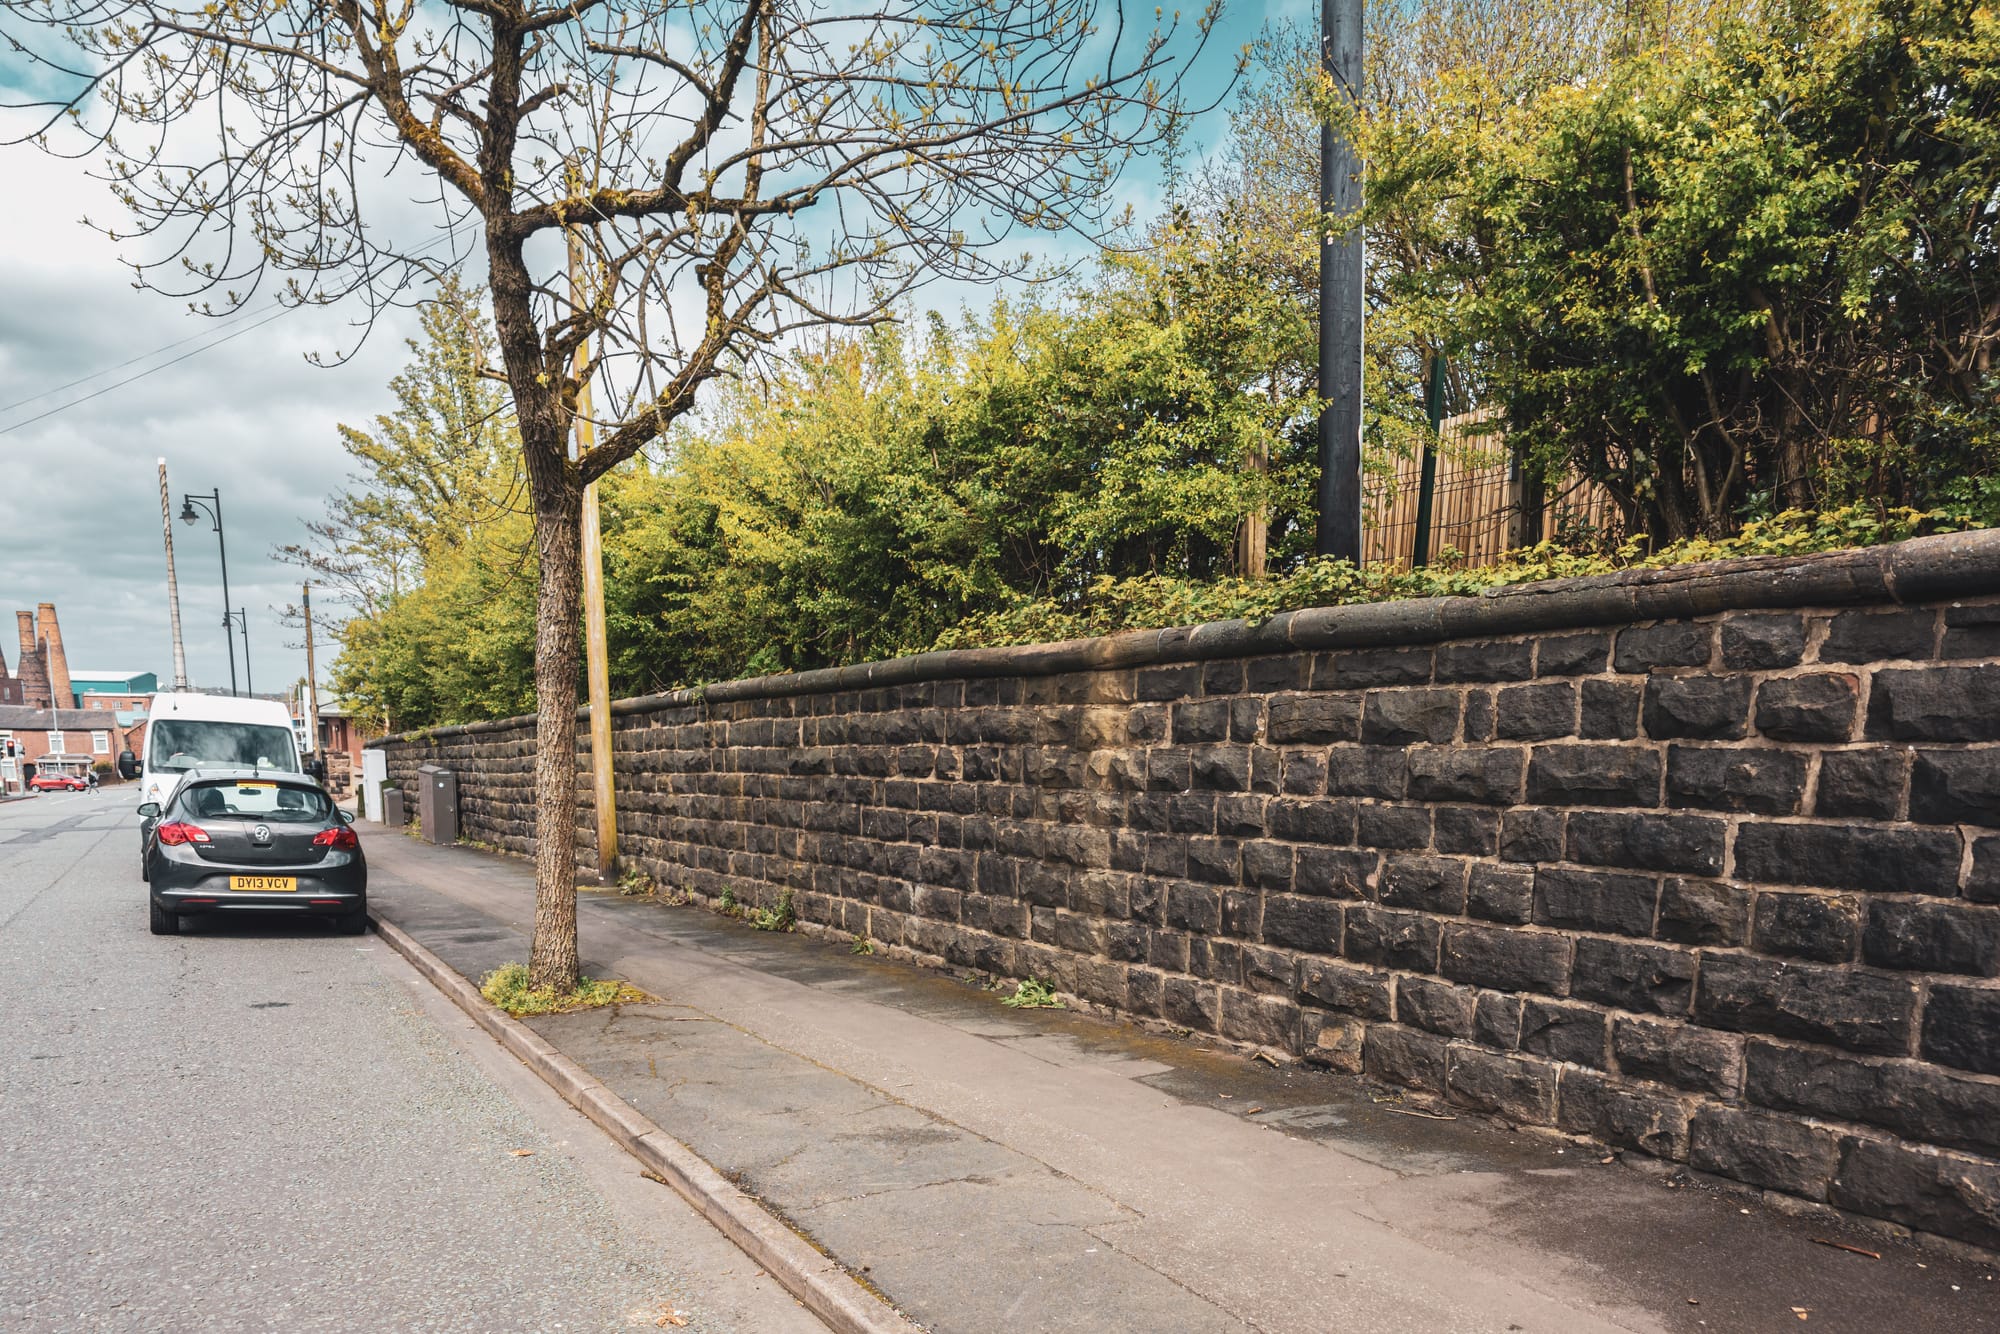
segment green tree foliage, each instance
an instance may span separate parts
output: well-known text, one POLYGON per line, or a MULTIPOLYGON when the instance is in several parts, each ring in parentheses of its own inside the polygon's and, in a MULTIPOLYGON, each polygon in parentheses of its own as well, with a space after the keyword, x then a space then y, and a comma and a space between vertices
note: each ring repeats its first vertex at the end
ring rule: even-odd
MULTIPOLYGON (((1496 583, 1747 553, 1819 550, 2000 516, 1994 353, 2000 334, 1995 192, 2000 168, 2000 19, 1961 0, 1848 0, 1757 10, 1745 0, 1457 0, 1417 8, 1385 0, 1372 13, 1367 103, 1354 126, 1370 160, 1367 454, 1375 467, 1427 441, 1420 382, 1434 352, 1450 358, 1453 410, 1484 407, 1530 469, 1594 477, 1625 505, 1632 542, 1599 550, 1536 546, 1488 570, 1366 571, 1313 559, 1317 118, 1325 109, 1312 43, 1281 29, 1261 44, 1224 153, 1175 187, 1138 254, 1110 257, 1076 282, 969 317, 829 336, 760 379, 733 380, 656 455, 600 480, 614 694, 968 645, 1022 642, 1375 598, 1469 592, 1496 583)), ((392 414, 344 437, 360 468, 356 491, 336 502, 321 556, 353 559, 374 573, 338 669, 348 697, 403 727, 524 711, 533 699, 533 552, 497 398, 477 375, 485 329, 465 293, 432 313, 392 414)))
POLYGON ((1863 497, 1880 504, 1969 507, 2000 518, 1989 482, 2000 456, 1993 345, 2000 334, 2000 28, 1991 9, 1958 0, 1865 0, 1785 6, 1752 21, 1728 18, 1709 41, 1640 45, 1595 76, 1499 109, 1476 81, 1447 86, 1427 119, 1379 113, 1368 127, 1375 215, 1423 221, 1442 240, 1432 264, 1393 275, 1389 294, 1435 342, 1478 366, 1490 401, 1503 406, 1510 443, 1546 473, 1570 467, 1607 485, 1625 508, 1631 528, 1659 542, 1732 532, 1744 519, 1782 507, 1830 507, 1863 497))
POLYGON ((397 728, 518 712, 532 700, 533 549, 505 392, 480 375, 491 348, 480 292, 449 278, 421 314, 421 338, 408 341, 413 359, 389 384, 397 406, 364 429, 342 425, 341 442, 356 468, 348 488, 331 498, 324 517, 306 524, 311 540, 279 551, 330 590, 352 615, 336 632, 343 649, 334 669, 335 687, 363 716, 397 728))
MULTIPOLYGON (((1284 437, 1301 412, 1295 376, 1273 373, 1275 311, 1228 246, 1185 229, 1148 257, 1109 264, 1085 287, 1043 300, 1004 304, 954 329, 935 317, 915 340, 894 327, 831 339, 762 380, 736 382, 696 428, 678 433, 663 462, 612 473, 600 483, 613 692, 629 695, 751 672, 792 670, 924 650, 965 617, 1047 598, 1076 601, 1099 579, 1153 575, 1196 582, 1234 573, 1238 527, 1248 512, 1273 514, 1279 530, 1308 545, 1310 483, 1284 437), (1275 473, 1245 465, 1278 454, 1275 473)), ((415 574, 346 626, 336 680, 350 702, 403 728, 518 712, 532 701, 533 552, 504 455, 467 440, 484 416, 441 417, 424 385, 479 383, 450 369, 477 367, 478 322, 439 318, 398 386, 400 407, 369 432, 343 433, 363 472, 334 512, 370 516, 339 550, 407 558, 415 574)))
POLYGON ((1269 387, 1254 341, 1228 336, 1235 289, 1211 274, 1167 271, 1152 263, 1113 266, 1072 302, 996 306, 986 319, 953 329, 934 319, 919 346, 892 329, 831 343, 763 383, 739 385, 701 431, 681 436, 664 471, 627 480, 607 526, 611 623, 621 679, 647 687, 754 671, 789 670, 921 650, 967 614, 1041 596, 1077 597, 1095 578, 1157 572, 1195 580, 1230 573, 1240 519, 1283 499, 1245 460, 1270 448, 1297 404, 1269 387))

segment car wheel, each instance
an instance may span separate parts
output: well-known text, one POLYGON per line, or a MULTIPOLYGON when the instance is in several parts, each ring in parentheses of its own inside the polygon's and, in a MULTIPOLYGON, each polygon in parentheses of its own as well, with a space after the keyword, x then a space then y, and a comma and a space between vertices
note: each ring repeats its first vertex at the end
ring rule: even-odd
POLYGON ((150 913, 150 930, 153 935, 179 935, 180 924, 178 915, 171 911, 162 909, 158 903, 149 901, 150 913))
POLYGON ((334 920, 337 933, 348 935, 361 935, 366 933, 368 928, 368 918, 365 909, 346 914, 334 920))

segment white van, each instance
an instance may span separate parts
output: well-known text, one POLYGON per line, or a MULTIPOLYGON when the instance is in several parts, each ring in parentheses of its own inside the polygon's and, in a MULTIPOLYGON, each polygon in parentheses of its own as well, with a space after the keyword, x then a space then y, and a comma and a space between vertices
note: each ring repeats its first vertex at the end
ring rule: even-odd
MULTIPOLYGON (((120 755, 118 767, 123 777, 141 779, 140 803, 157 803, 163 808, 186 772, 199 766, 250 769, 299 774, 311 772, 300 756, 296 735, 286 705, 276 701, 220 695, 166 692, 153 695, 146 728, 143 760, 128 751, 120 755)), ((142 856, 151 821, 142 828, 142 856)))

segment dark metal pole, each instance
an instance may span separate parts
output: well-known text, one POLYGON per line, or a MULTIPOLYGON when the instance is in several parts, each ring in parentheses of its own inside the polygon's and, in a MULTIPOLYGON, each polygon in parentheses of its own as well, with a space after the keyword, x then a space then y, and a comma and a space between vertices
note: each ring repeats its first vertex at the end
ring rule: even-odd
MULTIPOLYGON (((1364 239, 1359 225, 1333 235, 1331 227, 1352 216, 1362 202, 1362 166, 1352 144, 1329 123, 1321 127, 1321 204, 1328 217, 1321 234, 1319 388, 1323 406, 1319 422, 1318 554, 1361 561, 1361 462, 1364 239)), ((1322 66, 1336 92, 1358 108, 1362 77, 1363 0, 1322 0, 1322 66)))
MULTIPOLYGON (((225 606, 222 627, 225 631, 225 641, 229 657, 232 695, 238 695, 234 648, 234 613, 228 604, 230 600, 227 577, 226 542, 221 511, 219 488, 211 493, 184 493, 181 518, 191 525, 195 520, 197 506, 209 515, 218 538, 225 606)), ((246 632, 246 671, 247 667, 247 636, 246 632)))
POLYGON ((225 616, 224 620, 225 636, 229 654, 232 696, 238 695, 234 653, 234 636, 229 606, 230 596, 227 578, 226 545, 221 508, 219 487, 213 494, 215 529, 217 533, 221 563, 223 592, 225 601, 225 616))
POLYGON ((1423 447, 1412 564, 1416 568, 1427 566, 1430 556, 1437 463, 1435 445, 1440 433, 1443 416, 1445 363, 1441 353, 1433 352, 1427 388, 1426 405, 1430 434, 1423 447))
POLYGON ((240 606, 235 615, 243 637, 244 647, 244 694, 254 695, 254 686, 251 679, 250 654, 247 626, 247 613, 240 606))

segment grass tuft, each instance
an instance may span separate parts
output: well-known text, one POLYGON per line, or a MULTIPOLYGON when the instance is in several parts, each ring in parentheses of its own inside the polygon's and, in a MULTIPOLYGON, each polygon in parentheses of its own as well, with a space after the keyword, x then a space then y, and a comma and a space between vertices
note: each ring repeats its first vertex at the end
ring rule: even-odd
POLYGON ((490 1002, 517 1018, 530 1015, 565 1013, 615 1004, 649 1002, 658 999, 623 980, 581 978, 575 991, 560 996, 552 988, 536 988, 529 985, 530 975, 526 964, 514 962, 486 974, 480 981, 481 994, 490 1002))
POLYGON ((751 910, 746 916, 753 928, 760 931, 789 932, 794 929, 797 919, 791 890, 787 889, 782 892, 776 908, 751 910))

